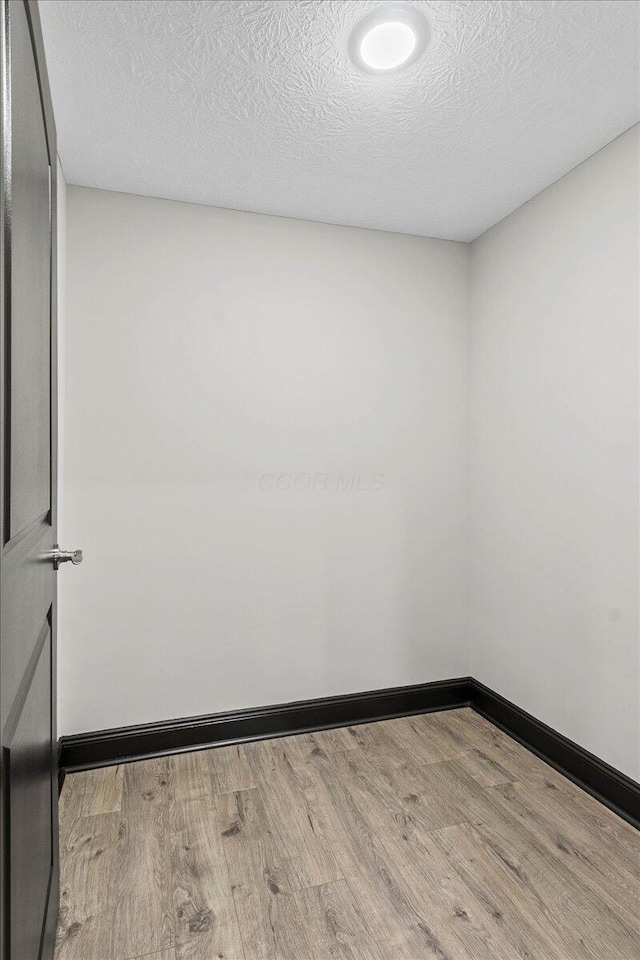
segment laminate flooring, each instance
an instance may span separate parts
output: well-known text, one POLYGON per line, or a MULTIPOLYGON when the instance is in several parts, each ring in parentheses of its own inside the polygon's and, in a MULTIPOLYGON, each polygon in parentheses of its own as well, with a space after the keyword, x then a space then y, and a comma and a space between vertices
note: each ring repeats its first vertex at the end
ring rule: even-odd
POLYGON ((640 833, 469 708, 152 759, 66 776, 60 806, 61 904, 56 960, 438 960, 640 960, 640 833))

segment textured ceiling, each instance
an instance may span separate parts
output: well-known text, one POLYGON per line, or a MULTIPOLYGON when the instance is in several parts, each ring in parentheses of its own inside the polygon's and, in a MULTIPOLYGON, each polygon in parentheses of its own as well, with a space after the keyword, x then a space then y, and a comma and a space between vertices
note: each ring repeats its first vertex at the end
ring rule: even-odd
POLYGON ((634 0, 419 0, 406 4, 422 11, 430 23, 431 42, 420 60, 403 72, 382 78, 364 75, 351 64, 346 51, 350 29, 369 11, 385 4, 372 0, 40 0, 62 163, 70 183, 307 219, 469 241, 636 122, 639 117, 639 4, 634 0))

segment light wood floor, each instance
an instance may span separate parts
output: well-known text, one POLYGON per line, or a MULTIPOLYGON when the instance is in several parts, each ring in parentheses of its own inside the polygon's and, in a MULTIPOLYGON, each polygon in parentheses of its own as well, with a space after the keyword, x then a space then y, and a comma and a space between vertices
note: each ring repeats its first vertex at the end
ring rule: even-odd
POLYGON ((66 777, 61 803, 61 915, 56 960, 259 960, 507 960, 511 958, 615 960, 640 959, 640 833, 470 710, 466 709, 155 759, 66 777))

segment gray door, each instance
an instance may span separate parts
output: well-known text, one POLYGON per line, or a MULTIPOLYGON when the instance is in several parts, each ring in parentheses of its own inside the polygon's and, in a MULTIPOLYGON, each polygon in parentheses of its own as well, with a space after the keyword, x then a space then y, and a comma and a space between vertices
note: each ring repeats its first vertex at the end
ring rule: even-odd
POLYGON ((33 960, 51 956, 58 901, 56 696, 56 572, 49 556, 56 541, 56 434, 55 430, 56 260, 56 144, 37 8, 30 0, 2 0, 2 202, 0 371, 3 379, 0 395, 0 524, 2 532, 0 567, 0 726, 2 774, 2 831, 2 943, 0 954, 6 960, 33 960))

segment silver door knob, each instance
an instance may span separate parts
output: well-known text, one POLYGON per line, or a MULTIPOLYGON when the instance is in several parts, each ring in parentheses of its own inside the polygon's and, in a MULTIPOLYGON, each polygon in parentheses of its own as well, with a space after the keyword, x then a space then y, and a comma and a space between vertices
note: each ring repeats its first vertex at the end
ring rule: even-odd
POLYGON ((72 564, 77 565, 81 563, 83 559, 83 552, 79 549, 72 551, 61 551, 56 543, 52 550, 46 554, 46 558, 52 560, 54 568, 56 571, 62 563, 70 561, 72 564))

